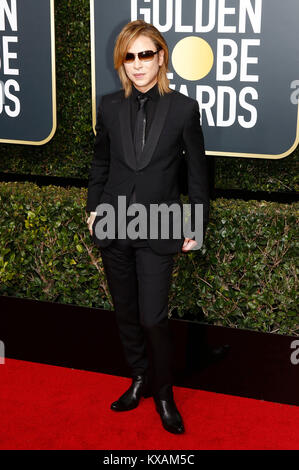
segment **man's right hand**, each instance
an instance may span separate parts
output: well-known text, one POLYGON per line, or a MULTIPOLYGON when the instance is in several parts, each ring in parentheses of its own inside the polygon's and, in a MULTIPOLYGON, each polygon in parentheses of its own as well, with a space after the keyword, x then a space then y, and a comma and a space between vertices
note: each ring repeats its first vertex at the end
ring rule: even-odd
POLYGON ((90 212, 90 215, 87 220, 88 227, 90 234, 91 236, 92 234, 92 226, 97 214, 97 212, 90 212))

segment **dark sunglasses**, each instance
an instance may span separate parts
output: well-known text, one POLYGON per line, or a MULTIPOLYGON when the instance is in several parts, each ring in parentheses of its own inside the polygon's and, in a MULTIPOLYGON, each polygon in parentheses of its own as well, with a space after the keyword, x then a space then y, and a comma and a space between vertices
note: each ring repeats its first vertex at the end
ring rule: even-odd
POLYGON ((139 60, 142 61, 151 61, 156 53, 159 52, 160 49, 156 50, 155 52, 151 50, 142 51, 137 53, 132 53, 128 52, 125 57, 124 60, 125 63, 130 63, 134 62, 136 54, 137 55, 138 55, 139 60))

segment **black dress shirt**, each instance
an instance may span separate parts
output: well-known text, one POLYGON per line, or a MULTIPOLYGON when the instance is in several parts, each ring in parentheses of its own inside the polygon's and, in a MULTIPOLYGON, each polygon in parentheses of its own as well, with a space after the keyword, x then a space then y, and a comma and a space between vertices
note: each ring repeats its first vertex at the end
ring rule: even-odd
MULTIPOLYGON (((156 107, 159 97, 158 85, 157 83, 145 93, 140 92, 132 83, 132 93, 130 96, 131 124, 132 132, 132 138, 134 142, 134 135, 135 125, 138 108, 138 101, 137 96, 140 94, 149 98, 145 105, 146 122, 145 135, 145 140, 147 139, 148 133, 153 120, 156 107)), ((135 189, 133 189, 129 203, 132 203, 132 196, 135 202, 135 189)), ((142 161, 142 154, 141 159, 142 161)))
POLYGON ((137 113, 138 109, 138 103, 137 96, 140 94, 149 98, 145 105, 146 122, 145 137, 147 139, 148 132, 153 119, 157 103, 160 95, 159 94, 158 87, 157 83, 145 93, 140 92, 132 83, 132 94, 130 95, 131 107, 131 117, 132 137, 134 141, 134 134, 136 118, 137 113))

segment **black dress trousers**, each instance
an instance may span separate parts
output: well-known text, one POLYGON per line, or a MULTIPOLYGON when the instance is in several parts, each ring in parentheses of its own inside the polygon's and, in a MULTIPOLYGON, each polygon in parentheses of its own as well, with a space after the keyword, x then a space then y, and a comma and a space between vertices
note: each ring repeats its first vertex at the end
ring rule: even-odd
POLYGON ((160 255, 155 253, 147 244, 146 240, 120 240, 116 239, 107 247, 100 250, 108 284, 114 306, 118 328, 126 359, 131 370, 132 376, 148 372, 154 392, 160 390, 163 385, 173 383, 172 366, 172 342, 168 322, 168 297, 172 274, 173 264, 173 255, 160 255))

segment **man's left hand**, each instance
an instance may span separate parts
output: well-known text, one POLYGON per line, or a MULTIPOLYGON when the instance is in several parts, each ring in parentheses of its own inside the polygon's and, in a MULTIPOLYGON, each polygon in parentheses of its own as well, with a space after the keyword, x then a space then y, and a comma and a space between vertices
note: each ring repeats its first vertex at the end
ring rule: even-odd
POLYGON ((182 248, 182 251, 185 252, 190 251, 193 247, 197 245, 197 242, 194 240, 190 238, 185 238, 182 248))

